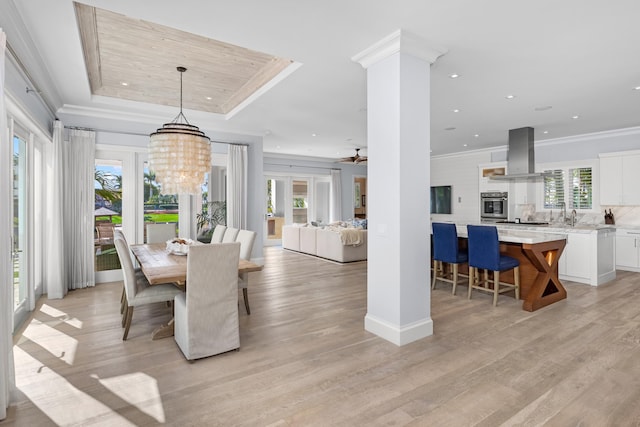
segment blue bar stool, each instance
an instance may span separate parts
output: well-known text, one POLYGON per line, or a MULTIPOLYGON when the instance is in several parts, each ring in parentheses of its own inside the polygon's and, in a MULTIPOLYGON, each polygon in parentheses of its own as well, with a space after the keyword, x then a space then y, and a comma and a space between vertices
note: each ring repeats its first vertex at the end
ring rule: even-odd
POLYGON ((515 290, 515 298, 519 299, 520 284, 519 261, 514 258, 500 254, 500 249, 497 230, 496 226, 479 226, 467 225, 468 237, 469 275, 469 283, 468 298, 471 299, 472 288, 493 293, 493 305, 496 307, 499 293, 515 290), (509 270, 514 269, 514 284, 503 283, 499 281, 500 272, 509 270), (484 279, 480 280, 478 272, 479 268, 484 270, 484 279), (488 270, 493 271, 493 281, 488 280, 488 270), (493 289, 489 288, 489 283, 493 283, 493 289))
POLYGON ((452 294, 455 295, 458 282, 458 265, 467 262, 468 258, 466 253, 459 250, 458 245, 458 238, 455 224, 449 223, 432 223, 433 239, 433 250, 434 268, 432 284, 432 289, 435 289, 436 281, 438 279, 452 284, 452 294), (447 263, 452 265, 452 273, 444 273, 443 263, 447 263))

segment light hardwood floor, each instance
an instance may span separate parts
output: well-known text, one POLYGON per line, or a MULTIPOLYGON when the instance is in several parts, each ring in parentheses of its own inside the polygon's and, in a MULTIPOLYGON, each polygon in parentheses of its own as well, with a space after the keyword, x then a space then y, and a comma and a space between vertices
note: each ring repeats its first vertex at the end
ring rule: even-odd
POLYGON ((464 285, 457 296, 450 295, 450 285, 440 283, 432 293, 434 335, 400 348, 365 331, 362 324, 366 311, 366 262, 339 265, 275 248, 266 248, 266 266, 263 272, 252 273, 250 287, 251 317, 240 307, 241 350, 188 363, 172 339, 150 341, 151 330, 170 316, 163 304, 136 309, 128 341, 122 342, 119 309, 120 283, 98 285, 92 289, 73 291, 63 300, 42 300, 22 333, 16 336, 15 354, 19 400, 1 426, 84 425, 275 426, 365 426, 388 425, 447 426, 481 425, 618 426, 640 425, 640 274, 619 272, 617 281, 597 288, 567 282, 568 299, 532 313, 521 311, 521 303, 502 295, 496 308, 491 306, 491 296, 478 293, 468 302, 464 285))

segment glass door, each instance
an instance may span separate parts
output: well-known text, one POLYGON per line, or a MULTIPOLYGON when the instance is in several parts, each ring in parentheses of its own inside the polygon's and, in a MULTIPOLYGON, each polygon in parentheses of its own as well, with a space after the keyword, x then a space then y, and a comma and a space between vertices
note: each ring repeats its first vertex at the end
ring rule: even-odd
POLYGON ((123 201, 122 197, 123 173, 122 160, 106 159, 95 159, 95 166, 94 185, 95 193, 94 216, 94 263, 96 275, 96 284, 112 280, 118 280, 119 274, 112 273, 121 269, 119 258, 115 248, 114 239, 114 229, 122 229, 123 221, 123 201))
POLYGON ((13 141, 13 201, 12 205, 13 217, 12 245, 13 257, 13 284, 15 324, 20 324, 19 320, 25 315, 28 310, 27 302, 28 294, 28 236, 27 199, 28 182, 27 177, 27 141, 15 135, 13 141))
POLYGON ((143 242, 147 243, 146 234, 147 224, 166 223, 174 224, 176 228, 175 235, 178 236, 179 212, 179 198, 177 194, 169 195, 162 193, 161 185, 157 182, 155 173, 149 170, 147 161, 145 161, 143 171, 144 193, 144 209, 143 242))
POLYGON ((293 223, 299 223, 303 224, 309 222, 309 214, 308 210, 309 206, 309 181, 305 179, 294 178, 292 182, 293 206, 293 223))
POLYGON ((265 224, 264 228, 265 232, 264 242, 265 246, 281 245, 282 232, 282 228, 286 221, 287 213, 286 204, 285 200, 289 200, 288 191, 288 184, 290 179, 286 177, 280 177, 266 176, 266 201, 265 224))

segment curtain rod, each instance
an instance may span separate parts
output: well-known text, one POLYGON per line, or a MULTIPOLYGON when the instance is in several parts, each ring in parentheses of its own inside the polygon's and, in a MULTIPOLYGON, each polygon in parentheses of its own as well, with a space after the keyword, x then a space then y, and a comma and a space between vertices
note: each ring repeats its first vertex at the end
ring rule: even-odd
MULTIPOLYGON (((111 130, 95 128, 91 128, 75 126, 64 126, 64 128, 69 129, 73 129, 90 131, 99 132, 120 134, 136 136, 141 136, 148 137, 150 134, 132 132, 111 130)), ((230 145, 246 146, 250 146, 250 144, 244 143, 237 143, 218 141, 212 140, 211 142, 230 145)))
POLYGON ((30 84, 32 87, 30 91, 27 86, 27 93, 33 92, 43 104, 49 111, 54 118, 56 110, 50 103, 43 95, 41 91, 34 82, 33 78, 12 47, 8 40, 6 40, 6 49, 9 53, 10 58, 13 60, 30 84))

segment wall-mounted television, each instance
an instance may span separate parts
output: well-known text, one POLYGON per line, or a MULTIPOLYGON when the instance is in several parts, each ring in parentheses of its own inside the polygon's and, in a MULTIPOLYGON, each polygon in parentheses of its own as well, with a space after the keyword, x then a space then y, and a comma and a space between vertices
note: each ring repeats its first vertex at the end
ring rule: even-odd
POLYGON ((432 186, 430 194, 430 213, 443 214, 451 214, 451 208, 452 186, 448 185, 449 186, 432 186))

